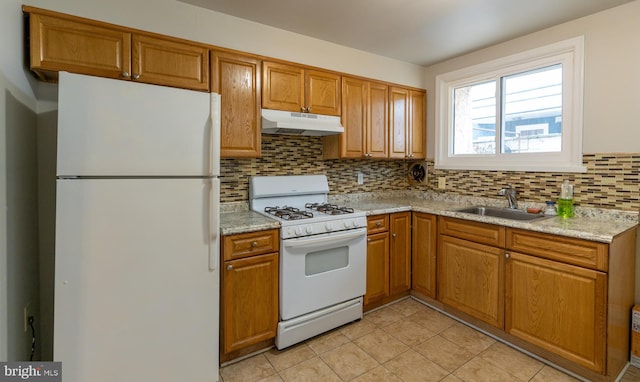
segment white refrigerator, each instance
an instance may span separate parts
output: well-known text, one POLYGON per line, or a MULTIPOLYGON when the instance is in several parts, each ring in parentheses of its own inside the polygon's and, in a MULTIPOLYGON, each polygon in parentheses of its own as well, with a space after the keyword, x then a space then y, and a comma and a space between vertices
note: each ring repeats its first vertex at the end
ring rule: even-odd
POLYGON ((220 116, 219 95, 60 72, 57 159, 54 330, 54 361, 61 361, 64 382, 218 381, 219 273, 219 152, 220 116))

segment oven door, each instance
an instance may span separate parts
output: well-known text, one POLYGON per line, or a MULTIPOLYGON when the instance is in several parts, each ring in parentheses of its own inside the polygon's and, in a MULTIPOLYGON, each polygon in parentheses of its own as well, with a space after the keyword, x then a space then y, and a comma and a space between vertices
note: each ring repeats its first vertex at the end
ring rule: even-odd
POLYGON ((349 300, 364 295, 366 288, 366 227, 357 229, 318 235, 308 237, 282 240, 281 244, 280 265, 280 312, 281 320, 286 320, 349 300))

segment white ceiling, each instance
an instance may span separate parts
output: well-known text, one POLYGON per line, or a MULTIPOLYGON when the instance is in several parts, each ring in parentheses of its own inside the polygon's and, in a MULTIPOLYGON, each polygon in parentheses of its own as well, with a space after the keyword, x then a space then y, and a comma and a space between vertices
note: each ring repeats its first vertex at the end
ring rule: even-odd
POLYGON ((456 56, 626 3, 634 0, 179 0, 190 4, 308 36, 380 55, 425 66, 456 56))

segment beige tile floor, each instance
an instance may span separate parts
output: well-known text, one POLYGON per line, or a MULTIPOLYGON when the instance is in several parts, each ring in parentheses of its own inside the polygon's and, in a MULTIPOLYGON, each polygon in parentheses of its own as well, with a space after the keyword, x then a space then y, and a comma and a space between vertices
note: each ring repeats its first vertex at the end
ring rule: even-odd
MULTIPOLYGON (((376 381, 392 382, 411 381, 477 382, 488 381, 529 381, 533 382, 572 381, 576 379, 536 360, 448 317, 412 299, 408 298, 365 315, 361 321, 347 325, 282 351, 271 350, 222 368, 220 374, 224 382, 247 382, 308 381, 312 382, 351 381, 361 382, 376 381)), ((622 382, 640 381, 640 370, 630 367, 622 382)))

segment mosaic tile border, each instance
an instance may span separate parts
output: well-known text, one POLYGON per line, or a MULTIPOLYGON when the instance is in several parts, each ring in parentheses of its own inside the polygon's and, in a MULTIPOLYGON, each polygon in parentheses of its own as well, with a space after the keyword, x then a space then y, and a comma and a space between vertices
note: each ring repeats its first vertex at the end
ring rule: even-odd
POLYGON ((322 138, 281 135, 262 135, 262 157, 255 159, 222 159, 221 164, 221 199, 222 203, 247 202, 249 197, 248 186, 249 177, 255 175, 284 175, 327 174, 332 195, 378 193, 382 195, 402 194, 402 191, 423 191, 490 198, 497 198, 497 193, 505 184, 512 183, 518 192, 520 200, 535 203, 543 203, 547 200, 556 200, 563 179, 569 179, 574 185, 576 206, 634 211, 640 211, 640 153, 583 154, 583 163, 587 169, 587 173, 568 173, 444 170, 435 170, 433 160, 427 160, 428 175, 425 184, 410 185, 407 180, 408 162, 380 160, 322 160, 322 138), (444 191, 437 188, 437 178, 443 176, 447 178, 447 187, 444 191), (357 172, 362 172, 364 176, 364 185, 357 184, 357 172))

